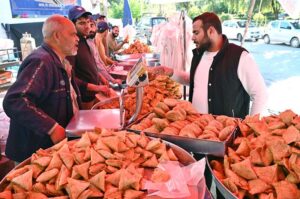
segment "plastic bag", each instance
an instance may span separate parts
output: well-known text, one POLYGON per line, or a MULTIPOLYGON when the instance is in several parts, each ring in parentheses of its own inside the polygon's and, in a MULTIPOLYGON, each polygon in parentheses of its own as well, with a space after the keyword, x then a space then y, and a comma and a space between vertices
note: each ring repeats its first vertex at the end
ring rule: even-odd
POLYGON ((159 168, 167 172, 170 176, 170 180, 164 183, 154 183, 151 181, 145 181, 143 188, 148 190, 149 193, 148 196, 152 196, 155 195, 164 198, 187 198, 191 196, 188 185, 193 186, 197 186, 199 182, 203 177, 205 168, 205 158, 204 158, 196 162, 184 167, 180 167, 179 163, 176 161, 167 161, 158 165, 158 169, 159 168))

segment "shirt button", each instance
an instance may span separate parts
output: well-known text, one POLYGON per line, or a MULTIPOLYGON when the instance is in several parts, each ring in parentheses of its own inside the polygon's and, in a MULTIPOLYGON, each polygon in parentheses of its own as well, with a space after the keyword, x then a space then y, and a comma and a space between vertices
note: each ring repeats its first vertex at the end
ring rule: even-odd
POLYGON ((211 102, 211 99, 209 97, 208 101, 211 102))
POLYGON ((211 72, 213 69, 214 68, 210 68, 211 72))
POLYGON ((211 83, 207 84, 210 86, 211 86, 211 83))

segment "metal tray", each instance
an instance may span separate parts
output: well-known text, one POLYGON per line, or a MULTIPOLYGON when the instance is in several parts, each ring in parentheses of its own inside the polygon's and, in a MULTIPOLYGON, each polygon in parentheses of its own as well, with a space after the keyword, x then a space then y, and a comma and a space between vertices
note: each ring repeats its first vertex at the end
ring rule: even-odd
POLYGON ((84 132, 94 130, 95 127, 99 127, 111 129, 119 129, 121 128, 120 119, 120 110, 118 109, 97 109, 93 110, 81 110, 74 116, 73 117, 69 123, 66 128, 66 136, 71 138, 72 137, 80 137, 84 132))
POLYGON ((119 61, 136 60, 136 61, 143 56, 147 59, 158 59, 159 61, 160 57, 160 54, 156 53, 138 53, 136 54, 121 54, 123 55, 116 54, 116 59, 119 61))
MULTIPOLYGON (((119 62, 115 65, 120 66, 122 66, 123 67, 125 71, 127 71, 131 70, 131 68, 135 65, 136 61, 132 62, 128 61, 121 61, 123 62, 119 62)), ((111 70, 114 71, 114 68, 111 70)))
MULTIPOLYGON (((192 155, 183 149, 176 145, 166 141, 162 141, 167 144, 166 145, 170 147, 178 158, 178 160, 181 164, 186 165, 196 162, 192 155)), ((192 191, 192 196, 188 198, 192 199, 196 198, 201 199, 211 199, 213 198, 207 188, 205 182, 205 178, 203 178, 199 183, 197 187, 193 188, 192 186, 190 189, 191 193, 192 191)), ((27 165, 30 164, 30 157, 22 162, 13 169, 12 171, 18 169, 27 165)), ((6 179, 5 176, 0 182, 0 192, 2 192, 9 183, 6 179)), ((157 199, 160 197, 155 197, 153 198, 157 199)), ((73 142, 75 141, 70 141, 73 142)), ((51 149, 46 149, 49 150, 51 149)))
POLYGON ((207 164, 209 168, 209 172, 210 171, 213 178, 214 183, 215 181, 216 187, 226 199, 238 199, 237 197, 224 186, 214 174, 212 169, 210 165, 210 161, 215 160, 220 160, 223 158, 219 158, 210 155, 206 156, 206 158, 207 164))
MULTIPOLYGON (((144 54, 130 54, 120 55, 116 55, 116 59, 119 61, 121 61, 120 65, 122 65, 122 63, 126 63, 127 65, 131 65, 131 67, 143 56, 145 57, 147 66, 156 66, 160 65, 160 54, 152 53, 146 53, 144 54)), ((129 66, 128 68, 130 68, 129 66)), ((125 68, 124 69, 125 71, 125 68)))
MULTIPOLYGON (((143 132, 147 135, 153 137, 157 137, 162 139, 173 143, 183 148, 188 151, 195 153, 198 153, 208 155, 212 155, 220 157, 224 156, 228 146, 232 144, 238 133, 238 129, 237 126, 224 142, 218 141, 216 141, 201 139, 192 138, 174 135, 159 134, 157 133, 143 132)), ((134 132, 140 134, 142 131, 130 129, 131 126, 138 123, 147 116, 143 117, 126 127, 126 130, 134 132)))
POLYGON ((128 73, 129 72, 125 70, 117 71, 113 71, 113 70, 109 72, 111 76, 117 79, 126 80, 128 73))

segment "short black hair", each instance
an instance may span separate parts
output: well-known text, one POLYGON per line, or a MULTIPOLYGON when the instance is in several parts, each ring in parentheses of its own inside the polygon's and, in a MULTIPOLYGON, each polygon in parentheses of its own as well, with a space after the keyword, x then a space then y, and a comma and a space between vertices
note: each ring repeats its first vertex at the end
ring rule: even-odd
POLYGON ((203 24, 203 28, 206 32, 210 26, 213 26, 219 34, 222 34, 222 27, 221 22, 219 18, 215 13, 211 12, 206 12, 200 15, 199 15, 193 19, 193 23, 197 21, 197 20, 201 20, 203 24))
POLYGON ((114 25, 113 24, 112 29, 116 28, 120 28, 116 25, 114 25))

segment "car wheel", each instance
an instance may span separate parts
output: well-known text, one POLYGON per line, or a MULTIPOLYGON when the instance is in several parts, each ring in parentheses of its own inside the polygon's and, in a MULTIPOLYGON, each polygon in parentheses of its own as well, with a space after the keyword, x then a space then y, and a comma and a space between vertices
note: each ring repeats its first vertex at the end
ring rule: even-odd
POLYGON ((293 40, 290 41, 290 45, 295 48, 298 48, 300 44, 299 41, 299 39, 295 37, 291 39, 293 40))
POLYGON ((270 37, 267 35, 266 35, 262 38, 264 39, 264 43, 269 44, 270 42, 270 37))
POLYGON ((237 36, 237 40, 241 42, 243 38, 241 34, 239 33, 237 36))

